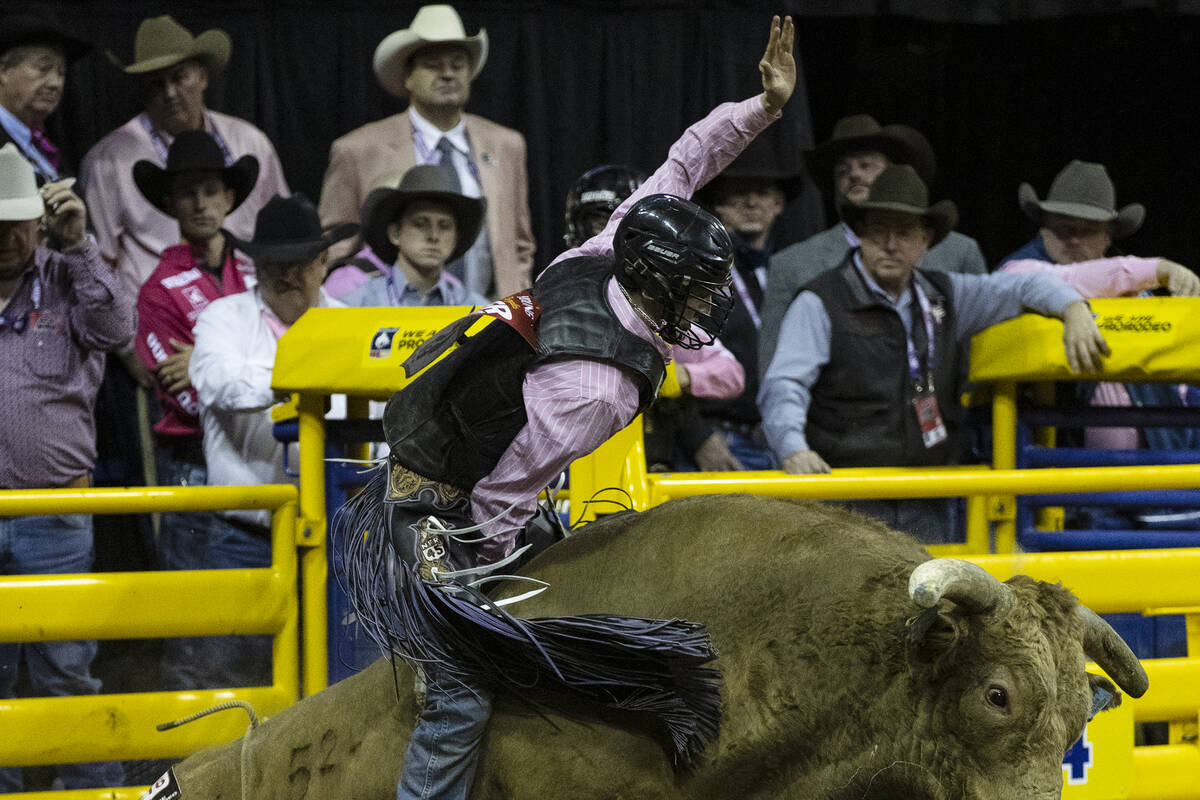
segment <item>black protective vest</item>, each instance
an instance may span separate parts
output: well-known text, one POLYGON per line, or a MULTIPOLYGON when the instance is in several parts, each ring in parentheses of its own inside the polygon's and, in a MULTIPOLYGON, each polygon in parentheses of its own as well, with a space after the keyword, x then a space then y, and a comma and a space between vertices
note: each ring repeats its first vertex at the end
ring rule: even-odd
MULTIPOLYGON (((935 394, 949 437, 934 448, 925 448, 913 403, 914 383, 909 371, 904 324, 896 311, 875 299, 853 264, 851 253, 838 268, 819 277, 804 287, 820 296, 831 322, 830 358, 813 386, 805 433, 809 446, 834 467, 941 465, 958 461, 960 456, 964 412, 959 399, 960 349, 954 337, 954 313, 950 280, 944 273, 915 271, 913 279, 919 282, 933 307, 935 364, 933 371, 935 394)), ((920 310, 914 307, 915 322, 923 325, 920 310)))
POLYGON ((579 258, 561 262, 541 275, 530 291, 543 310, 536 326, 538 345, 536 352, 512 327, 497 319, 470 337, 464 333, 481 315, 472 314, 447 326, 428 340, 405 361, 406 372, 414 374, 446 352, 445 356, 389 400, 383 419, 386 439, 396 460, 417 474, 467 490, 490 472, 527 420, 522 390, 525 372, 552 358, 575 357, 609 361, 627 369, 639 378, 639 413, 654 399, 664 376, 665 362, 652 345, 623 328, 608 305, 604 288, 612 272, 612 261, 604 258, 579 258))

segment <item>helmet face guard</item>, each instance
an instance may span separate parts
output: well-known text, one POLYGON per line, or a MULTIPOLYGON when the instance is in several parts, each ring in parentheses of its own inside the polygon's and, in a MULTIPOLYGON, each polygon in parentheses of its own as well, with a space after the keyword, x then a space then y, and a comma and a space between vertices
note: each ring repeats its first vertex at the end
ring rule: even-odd
POLYGON ((733 304, 733 298, 729 276, 722 282, 701 279, 688 275, 665 276, 639 257, 629 268, 646 276, 646 286, 639 291, 657 306, 651 313, 656 319, 658 335, 667 343, 687 349, 696 349, 711 344, 724 328, 733 304))
POLYGON ((732 244, 721 222, 690 201, 669 195, 651 195, 638 201, 622 220, 615 237, 616 273, 619 283, 629 291, 637 291, 651 303, 643 310, 653 318, 659 335, 666 342, 687 349, 695 349, 711 343, 724 327, 733 304, 731 285, 732 244))

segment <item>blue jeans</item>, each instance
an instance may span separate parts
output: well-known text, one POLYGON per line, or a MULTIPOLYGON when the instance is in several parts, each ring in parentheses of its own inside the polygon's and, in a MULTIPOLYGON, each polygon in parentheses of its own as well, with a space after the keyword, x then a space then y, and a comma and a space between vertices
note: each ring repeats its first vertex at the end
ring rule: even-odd
MULTIPOLYGON (((93 561, 93 534, 90 514, 0 518, 0 575, 28 575, 89 572, 93 561)), ((102 684, 89 673, 97 648, 95 640, 23 643, 0 643, 0 698, 15 699, 20 665, 25 664, 32 696, 63 696, 96 694, 102 684)), ((97 763, 58 765, 58 775, 67 789, 118 786, 125 781, 120 763, 97 763)), ((0 793, 20 792, 23 787, 20 767, 0 768, 0 793)))
MULTIPOLYGON (((164 640, 162 671, 164 688, 168 690, 209 689, 271 684, 272 637, 265 635, 228 637, 183 637, 164 640)), ((158 544, 159 569, 167 570, 227 569, 269 566, 271 558, 269 538, 249 532, 215 512, 168 512, 162 516, 158 544)), ((165 485, 205 485, 205 466, 159 457, 159 480, 165 485)))
POLYGON ((492 707, 492 693, 485 689, 456 682, 434 667, 427 671, 426 702, 405 754, 401 778, 397 790, 397 800, 465 800, 472 785, 478 761, 479 747, 492 707))

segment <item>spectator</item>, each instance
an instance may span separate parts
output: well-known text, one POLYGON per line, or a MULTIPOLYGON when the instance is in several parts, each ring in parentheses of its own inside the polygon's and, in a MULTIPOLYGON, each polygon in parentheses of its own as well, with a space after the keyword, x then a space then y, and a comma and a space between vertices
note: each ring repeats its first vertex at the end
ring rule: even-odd
MULTIPOLYGON (((461 259, 447 269, 472 290, 487 297, 507 296, 530 285, 534 247, 528 201, 525 140, 520 133, 464 111, 472 83, 486 62, 488 47, 486 30, 468 38, 457 12, 449 5, 421 6, 409 27, 392 33, 377 46, 374 56, 374 72, 386 92, 411 101, 406 111, 366 125, 334 141, 320 199, 321 218, 326 226, 357 221, 369 189, 383 184, 384 177, 403 173, 416 164, 437 164, 455 177, 461 194, 488 199, 483 230, 461 259)), ((350 243, 333 251, 335 259, 352 252, 350 243)))
POLYGON ((585 241, 603 231, 613 212, 648 178, 644 173, 632 166, 616 164, 610 164, 592 168, 579 177, 568 192, 565 211, 565 223, 564 244, 568 249, 578 247, 585 241))
MULTIPOLYGON (((568 688, 534 665, 547 655, 537 637, 560 620, 541 620, 518 629, 455 569, 480 564, 485 571, 509 564, 520 541, 534 529, 537 493, 576 457, 588 453, 627 424, 652 400, 661 385, 670 344, 696 348, 715 337, 732 300, 728 279, 731 248, 718 220, 677 195, 687 196, 725 166, 756 134, 777 118, 795 83, 791 19, 775 20, 762 62, 763 93, 738 104, 722 104, 672 146, 667 162, 614 213, 603 233, 559 256, 530 289, 461 320, 430 339, 404 366, 418 376, 389 401, 383 424, 390 449, 389 462, 343 516, 341 532, 355 611, 383 648, 423 664, 428 679, 425 705, 405 756, 397 798, 466 798, 496 685, 568 688), (430 514, 452 529, 480 525, 470 536, 439 535, 430 514)), ((624 676, 640 674, 645 655, 623 650, 607 633, 603 617, 590 630, 554 641, 580 659, 593 647, 597 664, 620 662, 624 676)), ((660 675, 673 675, 677 653, 674 626, 659 621, 655 628, 660 675)), ((619 676, 596 678, 616 698, 629 691, 619 676)), ((672 681, 659 690, 667 699, 680 697, 672 681)))
MULTIPOLYGON (((1055 177, 1045 201, 1040 200, 1030 184, 1022 183, 1017 197, 1022 211, 1040 225, 1036 237, 1001 263, 1000 271, 1015 273, 1048 273, 1060 278, 1086 297, 1115 297, 1143 293, 1160 287, 1177 296, 1200 296, 1200 280, 1190 269, 1168 259, 1109 255, 1113 241, 1134 234, 1144 220, 1145 208, 1139 203, 1116 209, 1114 185, 1104 165, 1073 160, 1055 177)), ((1192 406, 1200 404, 1200 390, 1184 385, 1103 382, 1079 385, 1085 392, 1084 401, 1096 406, 1118 407, 1139 406, 1192 406)), ((1086 428, 1083 439, 1087 447, 1102 449, 1200 449, 1200 433, 1191 428, 1104 428, 1086 428)), ((1114 528, 1141 528, 1150 526, 1149 519, 1194 523, 1195 512, 1172 514, 1156 511, 1150 514, 1118 509, 1088 508, 1092 526, 1114 528)))
MULTIPOLYGON (((138 330, 133 344, 140 360, 155 376, 155 391, 163 413, 154 427, 159 483, 186 487, 206 484, 207 473, 202 448, 198 396, 187 374, 194 341, 192 328, 201 312, 215 299, 245 291, 254 285, 254 268, 234 251, 232 239, 221 229, 227 215, 247 200, 258 175, 258 160, 246 155, 227 167, 218 143, 202 130, 183 130, 170 145, 165 168, 145 159, 133 165, 134 181, 145 200, 177 221, 183 243, 166 248, 159 265, 143 285, 138 296, 138 330)), ((162 569, 194 569, 203 566, 191 556, 204 551, 208 537, 220 534, 221 524, 215 512, 171 512, 163 515, 157 542, 157 561, 162 569)), ((213 640, 198 637, 167 639, 163 657, 164 687, 170 689, 190 689, 211 686, 204 654, 213 640)))
MULTIPOLYGON (((1107 347, 1082 297, 1064 284, 1046 275, 962 275, 915 268, 927 250, 948 235, 958 214, 950 200, 929 205, 925 186, 912 166, 887 166, 873 183, 865 201, 847 209, 846 221, 860 242, 834 271, 827 272, 806 286, 789 308, 781 329, 781 346, 767 369, 758 398, 768 440, 789 474, 824 473, 834 467, 929 466, 956 463, 962 450, 963 427, 958 392, 970 337, 988 326, 1019 315, 1026 308, 1064 319, 1064 346, 1072 370, 1097 370, 1107 347)), ((955 503, 942 500, 871 500, 846 503, 930 544, 956 539, 955 503)))
POLYGON ((765 151, 754 144, 700 192, 702 201, 713 209, 729 231, 734 247, 734 304, 721 339, 745 369, 746 387, 739 397, 728 399, 696 398, 685 405, 676 421, 682 456, 676 469, 709 471, 770 470, 779 466, 765 439, 755 398, 758 388, 757 346, 764 287, 768 279, 768 260, 773 250, 772 229, 788 203, 798 195, 802 185, 799 175, 782 173, 770 164, 765 151))
MULTIPOLYGON (((936 172, 936 156, 924 136, 910 126, 895 124, 881 126, 869 115, 861 114, 840 119, 835 125, 831 139, 807 154, 809 173, 821 182, 831 175, 836 207, 841 216, 866 199, 874 180, 890 164, 912 164, 925 186, 930 185, 936 172)), ((758 365, 765 371, 774 353, 783 317, 803 286, 820 275, 838 266, 859 243, 853 230, 843 221, 772 256, 761 316, 758 365)), ((986 264, 978 245, 973 239, 952 231, 922 258, 921 267, 926 270, 972 274, 986 274, 986 264)))
MULTIPOLYGON (((0 489, 88 488, 96 453, 93 407, 107 352, 129 340, 134 326, 132 303, 115 287, 115 278, 100 257, 96 244, 86 234, 86 208, 67 181, 47 183, 39 192, 33 168, 13 143, 0 147, 0 442, 0 489), (65 246, 61 252, 38 246, 39 224, 65 246)), ((0 575, 88 573, 93 561, 92 523, 90 514, 0 517, 0 575)), ((30 691, 39 697, 96 694, 101 685, 89 672, 97 647, 95 640, 0 644, 0 700, 16 697, 20 666, 24 664, 30 691)), ((118 786, 125 780, 119 763, 59 765, 57 774, 67 789, 118 786)), ((0 793, 22 791, 23 782, 20 768, 0 768, 0 793)))
MULTIPOLYGON (((328 298, 320 288, 326 272, 329 245, 358 232, 355 225, 343 225, 323 235, 315 207, 300 194, 287 199, 276 195, 257 213, 254 238, 239 245, 256 263, 258 283, 248 291, 215 299, 202 311, 194 327, 195 343, 188 372, 199 399, 208 485, 254 485, 295 482, 283 471, 283 445, 274 439, 270 407, 278 400, 270 386, 278 339, 308 308, 341 304, 328 298)), ((192 554, 198 568, 246 568, 267 566, 270 562, 269 514, 264 511, 233 510, 220 513, 220 522, 205 539, 203 552, 192 554)), ((210 637, 195 673, 205 677, 206 687, 270 683, 270 636, 249 636, 236 648, 210 637)))
POLYGON ((140 77, 145 110, 99 141, 84 157, 81 173, 83 189, 93 210, 93 222, 103 257, 113 266, 130 297, 135 299, 142 284, 157 266, 166 248, 179 242, 178 222, 144 198, 133 182, 132 167, 140 159, 164 165, 173 139, 185 130, 203 130, 215 139, 228 166, 244 155, 254 155, 260 166, 259 178, 250 196, 226 221, 226 229, 236 237, 247 238, 252 234, 255 214, 273 194, 287 195, 289 190, 274 146, 262 131, 243 120, 205 108, 204 95, 210 79, 219 74, 229 62, 231 44, 227 33, 213 28, 195 37, 168 15, 142 20, 135 38, 133 63, 123 68, 125 73, 140 77))
POLYGON ((373 252, 391 266, 387 274, 373 278, 347 295, 343 301, 349 306, 371 306, 486 305, 488 301, 444 269, 445 265, 462 255, 476 238, 482 223, 486 201, 461 194, 449 175, 435 165, 418 165, 409 170, 396 188, 383 187, 373 190, 364 203, 362 236, 373 252))
POLYGON ((48 138, 45 127, 47 119, 57 108, 63 96, 67 66, 90 52, 92 45, 67 34, 47 19, 21 14, 4 18, 0 23, 0 145, 12 142, 33 167, 39 184, 55 181, 71 173, 62 160, 60 149, 48 138))

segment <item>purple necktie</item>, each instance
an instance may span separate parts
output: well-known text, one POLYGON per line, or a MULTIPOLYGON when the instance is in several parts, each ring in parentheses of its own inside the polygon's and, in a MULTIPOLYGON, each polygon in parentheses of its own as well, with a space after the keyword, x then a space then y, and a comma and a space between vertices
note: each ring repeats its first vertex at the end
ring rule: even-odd
POLYGON ((60 163, 60 154, 59 150, 46 136, 44 130, 38 129, 31 129, 31 140, 34 145, 46 159, 49 164, 57 171, 60 163))

